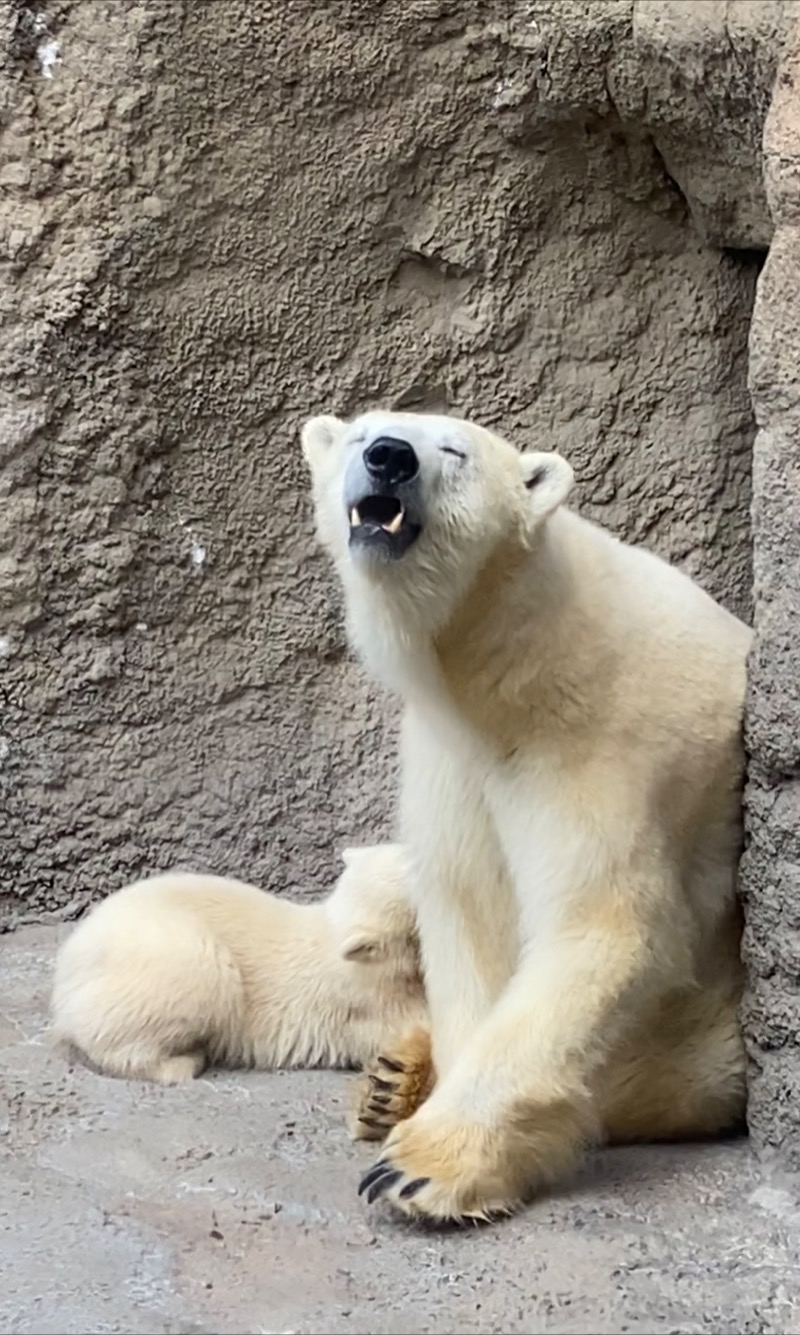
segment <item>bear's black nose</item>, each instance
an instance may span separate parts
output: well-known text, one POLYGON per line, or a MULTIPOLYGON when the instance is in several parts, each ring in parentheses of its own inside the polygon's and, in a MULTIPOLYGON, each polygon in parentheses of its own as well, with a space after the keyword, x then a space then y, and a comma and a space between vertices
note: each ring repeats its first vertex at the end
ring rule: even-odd
POLYGON ((364 450, 363 460, 371 479, 384 486, 397 486, 413 479, 419 470, 419 463, 415 452, 411 445, 405 441, 388 437, 379 437, 364 450))

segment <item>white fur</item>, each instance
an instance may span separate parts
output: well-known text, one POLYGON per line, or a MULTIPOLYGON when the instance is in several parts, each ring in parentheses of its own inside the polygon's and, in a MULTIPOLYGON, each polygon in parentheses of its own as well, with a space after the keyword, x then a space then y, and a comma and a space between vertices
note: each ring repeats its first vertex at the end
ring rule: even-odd
POLYGON ((406 871, 401 849, 390 845, 345 851, 345 868, 329 898, 317 904, 300 906, 245 884, 216 876, 173 873, 138 882, 106 898, 81 921, 62 946, 57 957, 52 1002, 55 1038, 76 1048, 93 1065, 110 1074, 172 1083, 193 1078, 209 1063, 256 1067, 364 1064, 395 1029, 425 1014, 414 918, 407 899, 406 871))
POLYGON ((684 1134, 717 1128, 743 1108, 744 1067, 734 1014, 741 980, 734 876, 740 843, 741 721, 750 631, 688 579, 651 554, 625 545, 561 506, 572 484, 571 468, 555 454, 520 455, 509 443, 470 423, 445 418, 369 413, 351 424, 313 418, 302 435, 312 473, 318 530, 343 580, 349 636, 369 669, 405 699, 401 823, 411 860, 438 1084, 419 1110, 392 1133, 384 1154, 399 1175, 385 1191, 404 1210, 449 1218, 507 1208, 571 1166, 583 1141, 626 1125, 684 1134), (376 563, 350 545, 341 485, 349 458, 378 435, 401 437, 417 452, 424 523, 420 539, 399 560, 376 563), (648 1052, 658 1053, 633 1117, 622 1111, 621 1071, 638 1070, 648 1052), (680 1052, 669 1038, 677 1016, 693 1033, 680 1052), (443 451, 456 442, 463 459, 443 451))

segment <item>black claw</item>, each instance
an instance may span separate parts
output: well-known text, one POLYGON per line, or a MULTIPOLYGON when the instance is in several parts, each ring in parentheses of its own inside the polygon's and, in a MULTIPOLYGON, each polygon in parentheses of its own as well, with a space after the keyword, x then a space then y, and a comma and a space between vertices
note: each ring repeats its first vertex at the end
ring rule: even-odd
POLYGON ((371 1129, 378 1130, 382 1130, 383 1128, 382 1124, 372 1117, 362 1116, 359 1119, 360 1123, 371 1129))
POLYGON ((402 1177, 402 1171, 395 1169, 389 1169, 383 1176, 374 1181, 367 1193, 366 1197, 367 1203, 371 1205, 376 1199, 382 1195, 402 1177))
POLYGON ((395 1073, 405 1073, 406 1068, 404 1064, 384 1056, 379 1056, 377 1060, 379 1065, 395 1073))
POLYGON ((394 1167, 388 1160, 381 1158, 375 1162, 362 1178, 358 1191, 359 1196, 367 1192, 367 1200, 370 1204, 381 1194, 402 1177, 402 1172, 394 1167))
POLYGON ((370 1074, 370 1080, 375 1089, 391 1094, 394 1088, 393 1084, 374 1075, 370 1074))
POLYGON ((370 1096, 369 1102, 369 1106, 378 1109, 384 1109, 391 1103, 391 1095, 384 1095, 376 1094, 370 1096))
POLYGON ((429 1177, 420 1177, 409 1182, 399 1191, 399 1196, 404 1199, 408 1199, 414 1196, 431 1181, 429 1177))
POLYGON ((371 1186, 373 1182, 383 1174, 387 1169, 391 1170, 390 1166, 385 1159, 379 1159, 366 1171, 361 1180, 358 1190, 359 1197, 371 1186))

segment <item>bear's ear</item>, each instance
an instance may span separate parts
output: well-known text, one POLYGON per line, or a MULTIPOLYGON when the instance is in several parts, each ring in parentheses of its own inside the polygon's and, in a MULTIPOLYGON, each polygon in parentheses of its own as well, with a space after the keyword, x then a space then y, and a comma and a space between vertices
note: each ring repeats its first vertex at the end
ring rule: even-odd
POLYGON ((343 863, 346 867, 350 867, 357 863, 364 855, 367 850, 359 846, 343 848, 341 854, 343 863))
POLYGON ((536 518, 545 518, 563 502, 571 490, 574 480, 574 473, 568 462, 555 452, 524 452, 519 455, 521 470, 524 484, 531 497, 530 512, 536 518))
POLYGON ((385 957, 385 946, 370 930, 357 928, 341 943, 340 952, 343 959, 363 963, 374 963, 385 957))
POLYGON ((325 454, 339 437, 344 429, 345 425, 340 419, 332 416, 321 415, 310 419, 305 423, 301 431, 301 444, 304 457, 309 467, 313 470, 321 461, 325 454))

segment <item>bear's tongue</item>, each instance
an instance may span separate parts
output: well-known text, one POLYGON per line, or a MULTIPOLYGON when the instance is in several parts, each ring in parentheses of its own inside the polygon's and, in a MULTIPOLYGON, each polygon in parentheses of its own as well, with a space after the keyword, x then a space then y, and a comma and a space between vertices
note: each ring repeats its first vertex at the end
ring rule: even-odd
POLYGON ((350 525, 352 529, 365 525, 375 528, 379 527, 391 534, 398 533, 404 521, 404 512, 397 498, 389 496, 370 495, 363 498, 357 506, 353 506, 350 513, 350 525))

